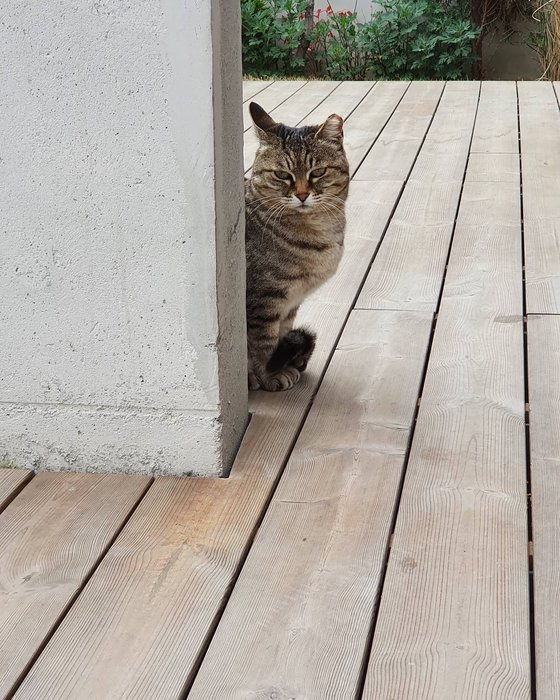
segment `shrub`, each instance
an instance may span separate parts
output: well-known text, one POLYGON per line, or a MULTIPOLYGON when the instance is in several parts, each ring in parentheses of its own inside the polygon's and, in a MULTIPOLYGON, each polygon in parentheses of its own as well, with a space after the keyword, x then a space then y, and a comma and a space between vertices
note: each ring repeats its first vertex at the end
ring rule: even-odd
POLYGON ((301 75, 304 67, 304 59, 298 52, 305 32, 303 15, 307 0, 241 0, 242 42, 242 51, 244 72, 255 77, 264 77, 278 75, 301 75))
MULTIPOLYGON (((447 6, 439 0, 381 0, 381 10, 374 12, 368 22, 360 22, 356 13, 351 11, 334 12, 328 3, 326 10, 317 9, 307 52, 307 66, 313 65, 315 74, 336 80, 391 79, 458 79, 467 77, 470 64, 474 59, 472 52, 473 42, 480 33, 470 22, 468 4, 463 0, 447 6)), ((276 6, 284 5, 284 14, 267 20, 282 30, 282 36, 276 31, 273 51, 276 69, 283 68, 286 74, 301 75, 305 65, 300 52, 304 36, 303 15, 306 2, 273 0, 276 6), (292 52, 291 59, 284 54, 278 58, 274 52, 292 52), (292 33, 287 32, 287 22, 292 22, 292 33), (292 11, 290 20, 286 11, 287 4, 292 11)), ((249 34, 245 26, 254 22, 255 12, 244 12, 244 41, 249 34)), ((242 5, 259 5, 264 14, 265 0, 242 0, 242 5)), ((249 62, 245 60, 245 72, 263 76, 267 69, 258 73, 254 72, 249 62)), ((252 57, 253 61, 265 66, 266 60, 252 57)), ((265 20, 261 17, 259 26, 264 29, 265 20)), ((257 42, 251 45, 258 55, 257 42)))

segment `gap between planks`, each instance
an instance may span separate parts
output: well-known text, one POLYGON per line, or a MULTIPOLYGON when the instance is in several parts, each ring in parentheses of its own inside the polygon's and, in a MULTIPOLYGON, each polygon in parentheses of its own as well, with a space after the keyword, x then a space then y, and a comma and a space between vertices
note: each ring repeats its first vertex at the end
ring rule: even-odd
POLYGON ((9 504, 33 477, 34 473, 30 470, 6 468, 0 468, 0 512, 6 508, 9 504))

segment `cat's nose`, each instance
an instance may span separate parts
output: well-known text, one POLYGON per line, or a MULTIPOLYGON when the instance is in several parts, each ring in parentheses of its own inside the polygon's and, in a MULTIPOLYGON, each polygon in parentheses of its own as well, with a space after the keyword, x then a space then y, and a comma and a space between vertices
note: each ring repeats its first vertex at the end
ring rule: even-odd
POLYGON ((309 195, 308 191, 303 193, 296 193, 296 197, 302 202, 305 202, 306 198, 307 199, 309 195))

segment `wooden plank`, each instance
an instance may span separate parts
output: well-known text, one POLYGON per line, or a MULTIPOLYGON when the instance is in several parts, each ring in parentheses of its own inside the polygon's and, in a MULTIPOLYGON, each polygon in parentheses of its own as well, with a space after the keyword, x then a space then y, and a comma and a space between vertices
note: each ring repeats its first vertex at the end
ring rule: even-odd
POLYGON ((470 142, 473 135, 473 123, 477 112, 480 89, 480 84, 474 81, 447 83, 435 116, 410 178, 426 183, 443 183, 463 180, 465 170, 465 161, 470 149, 470 142))
POLYGON ((350 171, 353 176, 361 162, 383 129, 406 92, 410 84, 403 81, 396 82, 388 81, 383 81, 376 83, 366 97, 347 119, 345 125, 345 147, 350 166, 350 171))
POLYGON ((254 97, 272 84, 272 81, 254 80, 243 80, 243 102, 246 102, 254 97))
POLYGON ((560 424, 560 316, 528 316, 528 375, 530 418, 530 441, 533 544, 533 570, 536 676, 536 696, 545 700, 560 697, 560 622, 558 604, 560 593, 560 432, 558 428, 560 424))
POLYGON ((406 173, 410 168, 410 164, 414 159, 423 141, 432 119, 442 93, 444 84, 440 82, 431 82, 415 81, 410 85, 389 122, 355 173, 354 180, 395 180, 403 177, 401 162, 405 163, 406 173))
MULTIPOLYGON (((333 81, 310 81, 299 90, 272 110, 271 114, 275 120, 286 124, 290 126, 294 126, 305 120, 308 115, 333 92, 340 83, 333 81)), ((258 138, 253 128, 244 133, 244 157, 245 169, 248 170, 252 165, 258 144, 258 138)))
POLYGON ((438 301, 463 179, 476 112, 479 85, 475 83, 448 83, 402 197, 356 304, 356 308, 383 309, 400 309, 434 311, 438 301))
MULTIPOLYGON (((285 81, 280 80, 272 83, 259 97, 256 101, 266 110, 270 112, 288 99, 307 84, 307 81, 285 81)), ((243 104, 243 123, 245 132, 252 128, 252 120, 250 116, 249 109, 250 100, 243 104)))
POLYGON ((524 218, 527 313, 560 313, 560 112, 555 94, 550 83, 519 83, 519 106, 524 218))
POLYGON ((0 697, 8 693, 33 659, 115 534, 150 482, 149 477, 137 477, 82 474, 42 473, 37 475, 0 516, 0 664, 0 697))
POLYGON ((381 578, 389 534, 430 335, 432 315, 381 311, 353 311, 286 469, 188 698, 195 700, 224 700, 242 697, 303 698, 321 700, 325 698, 354 698, 359 686, 362 661, 381 578))
POLYGON ((478 699, 508 700, 531 697, 527 551, 526 476, 524 410, 522 262, 519 189, 508 177, 498 187, 475 178, 465 184, 454 241, 397 519, 363 695, 367 699, 392 698, 420 700, 478 699), (497 188, 509 194, 496 199, 497 188))
POLYGON ((305 304, 300 319, 319 331, 317 346, 306 375, 294 389, 279 395, 259 391, 251 395, 251 409, 254 413, 228 480, 172 479, 156 481, 25 680, 16 697, 60 700, 65 697, 89 697, 109 687, 113 696, 172 700, 182 696, 183 688, 188 685, 232 583, 314 395, 324 370, 402 187, 402 182, 377 182, 373 192, 370 183, 355 183, 351 186, 345 253, 336 275, 305 304))
POLYGON ((481 86, 481 100, 477 116, 477 128, 472 140, 471 153, 519 154, 516 83, 512 81, 482 81, 481 86))
POLYGON ((0 468, 0 511, 4 508, 27 481, 32 478, 33 474, 30 470, 5 468, 0 468))
POLYGON ((346 81, 341 83, 312 111, 306 115, 305 119, 298 122, 300 125, 304 120, 306 124, 318 124, 323 123, 330 114, 336 113, 346 119, 357 107, 374 86, 376 82, 370 81, 346 81))
MULTIPOLYGON (((478 153, 471 153, 469 157, 469 163, 473 166, 467 170, 465 178, 466 182, 472 182, 481 181, 485 183, 492 182, 500 183, 503 182, 513 183, 519 185, 520 181, 519 162, 519 154, 511 154, 505 153, 493 154, 494 157, 490 159, 485 156, 488 154, 478 153)), ((500 193, 498 189, 496 193, 498 197, 500 193)))

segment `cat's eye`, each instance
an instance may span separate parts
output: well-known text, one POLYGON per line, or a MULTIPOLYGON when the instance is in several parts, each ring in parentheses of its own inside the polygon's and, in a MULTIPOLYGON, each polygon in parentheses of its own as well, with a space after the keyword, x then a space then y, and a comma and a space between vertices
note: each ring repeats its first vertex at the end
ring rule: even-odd
POLYGON ((279 179, 284 180, 293 180, 292 176, 289 172, 280 170, 274 172, 275 176, 279 179))
POLYGON ((310 173, 310 177, 315 179, 321 177, 325 174, 327 169, 325 168, 319 168, 312 170, 310 173))

